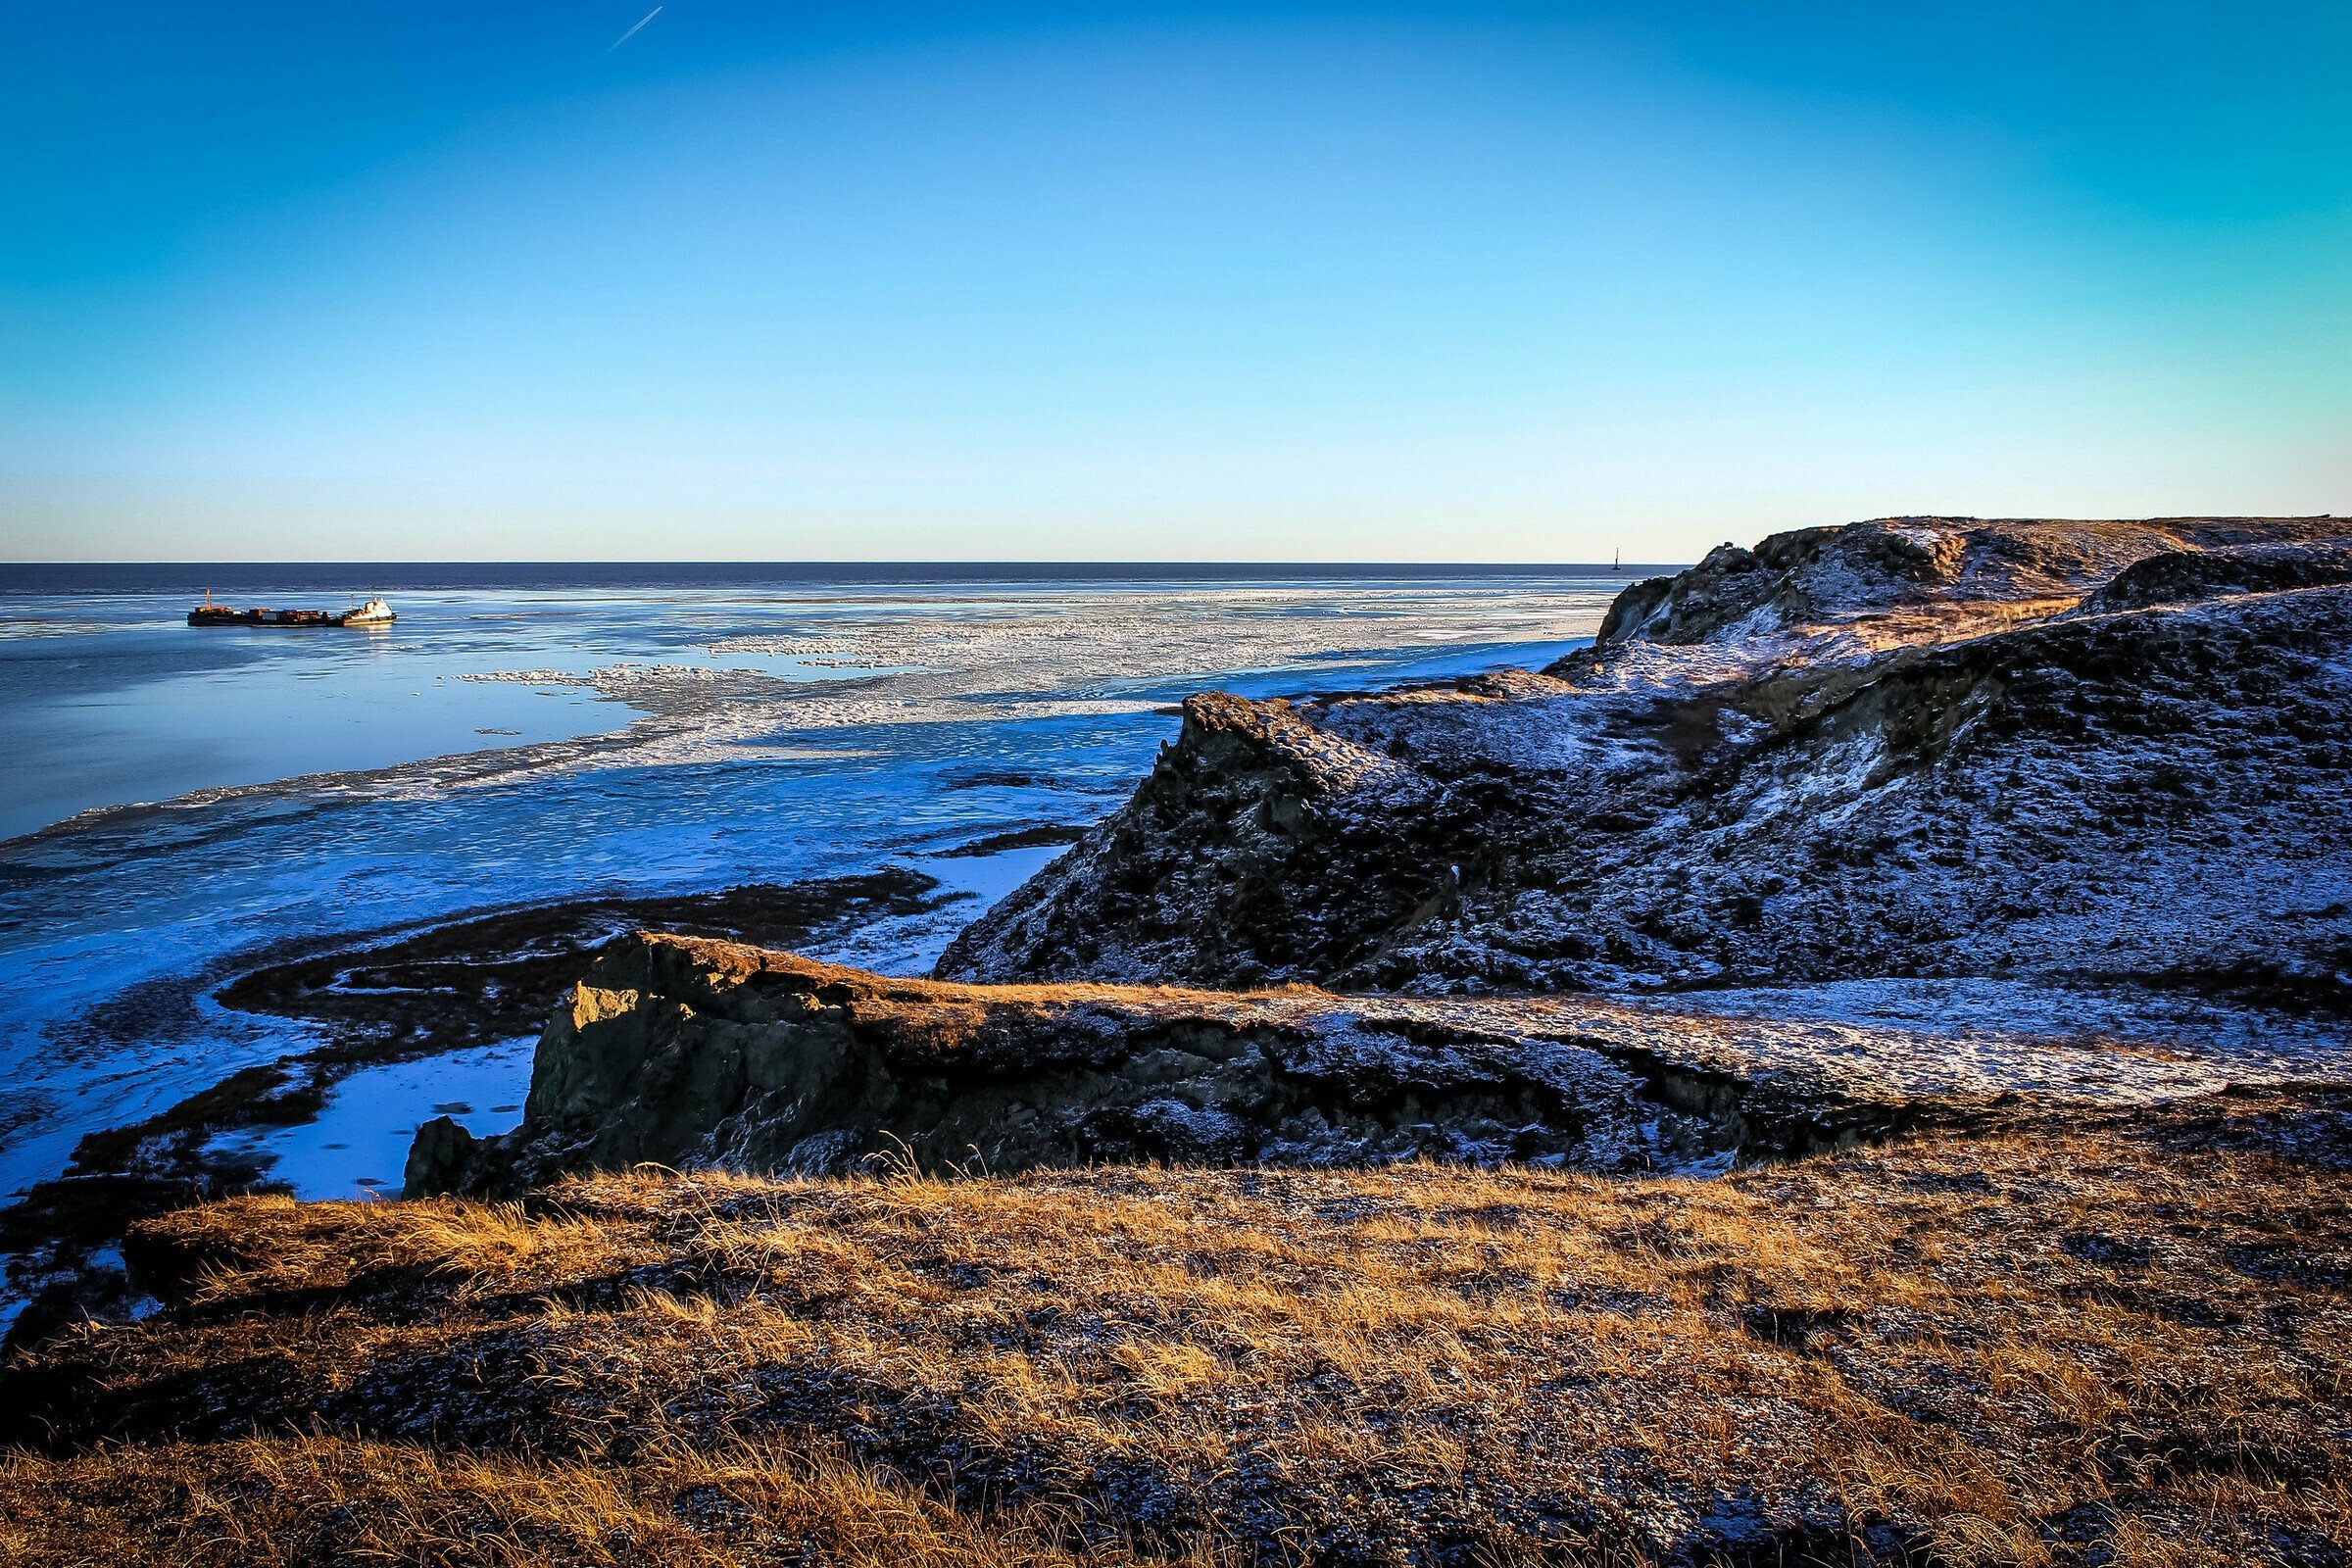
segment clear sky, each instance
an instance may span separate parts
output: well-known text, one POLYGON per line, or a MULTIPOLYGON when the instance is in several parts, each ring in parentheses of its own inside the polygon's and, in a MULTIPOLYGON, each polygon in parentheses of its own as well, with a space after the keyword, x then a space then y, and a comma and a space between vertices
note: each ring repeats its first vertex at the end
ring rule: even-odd
POLYGON ((2352 5, 2270 0, 1532 6, 804 6, 710 0, 43 0, 0 7, 0 557, 11 559, 1138 559, 1671 561, 1777 528, 1898 513, 2067 515, 2352 510, 2352 5))

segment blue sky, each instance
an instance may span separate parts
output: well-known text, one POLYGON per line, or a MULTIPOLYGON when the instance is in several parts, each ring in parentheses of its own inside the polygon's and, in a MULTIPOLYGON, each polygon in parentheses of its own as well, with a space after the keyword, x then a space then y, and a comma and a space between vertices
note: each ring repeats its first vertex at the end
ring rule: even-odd
POLYGON ((2352 510, 2352 6, 2274 4, 827 7, 673 0, 616 48, 651 4, 315 0, 141 5, 0 6, 0 555, 13 559, 1029 559, 1671 561, 1777 528, 1903 512, 2082 515, 2352 510))

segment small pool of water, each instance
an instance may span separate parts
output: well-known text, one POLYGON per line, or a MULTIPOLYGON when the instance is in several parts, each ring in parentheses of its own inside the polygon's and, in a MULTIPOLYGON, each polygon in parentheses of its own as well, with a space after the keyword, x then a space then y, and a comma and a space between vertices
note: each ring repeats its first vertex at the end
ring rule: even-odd
POLYGON ((438 1115, 448 1114, 479 1137, 504 1132, 520 1123, 536 1041, 521 1038, 416 1061, 362 1068, 336 1085, 318 1118, 307 1125, 248 1130, 224 1136, 213 1145, 217 1151, 266 1159, 269 1178, 286 1183, 302 1200, 399 1197, 406 1159, 416 1127, 438 1115))

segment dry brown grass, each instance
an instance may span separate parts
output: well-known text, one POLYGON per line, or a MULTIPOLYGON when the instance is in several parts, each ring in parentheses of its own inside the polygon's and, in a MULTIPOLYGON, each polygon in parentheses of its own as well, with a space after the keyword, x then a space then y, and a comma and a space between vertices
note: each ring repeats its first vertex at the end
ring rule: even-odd
MULTIPOLYGON (((710 1453, 681 1445, 645 1450, 626 1466, 445 1452, 333 1437, 98 1451, 63 1475, 35 1460, 0 1460, 0 1488, 40 1498, 39 1509, 8 1509, 0 1521, 0 1548, 11 1562, 300 1565, 324 1561, 484 1565, 662 1563, 715 1568, 746 1561, 742 1539, 792 1544, 783 1560, 805 1557, 854 1568, 1066 1568, 1077 1563, 1068 1516, 1045 1505, 998 1510, 980 1521, 848 1457, 782 1443, 744 1444, 710 1453)), ((1087 1552, 1089 1564, 1136 1560, 1116 1544, 1087 1552)), ((1214 1568, 1217 1558, 1196 1553, 1177 1564, 1214 1568)))
POLYGON ((2124 1126, 1910 1144, 1699 1184, 1421 1166, 1353 1172, 1099 1170, 990 1180, 781 1181, 649 1173, 577 1181, 524 1207, 235 1200, 165 1219, 143 1240, 151 1254, 196 1275, 184 1305, 144 1326, 85 1331, 0 1389, 49 1424, 44 1451, 15 1459, 0 1492, 0 1556, 30 1562, 1054 1562, 1176 1553, 1206 1561, 1631 1561, 1716 1550, 1745 1560, 2205 1563, 2339 1561, 2352 1534, 2344 1266, 2352 1239, 2343 1174, 2269 1149, 2302 1111, 2248 1105, 2124 1126))

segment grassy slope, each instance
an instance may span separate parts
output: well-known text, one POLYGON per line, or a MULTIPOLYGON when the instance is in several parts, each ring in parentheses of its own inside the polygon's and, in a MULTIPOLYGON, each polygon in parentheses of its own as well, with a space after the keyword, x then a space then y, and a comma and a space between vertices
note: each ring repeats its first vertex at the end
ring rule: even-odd
POLYGON ((178 1305, 142 1325, 83 1331, 0 1381, 0 1414, 29 1446, 0 1471, 0 1560, 27 1563, 1046 1563, 1170 1554, 1201 1561, 1635 1561, 1722 1547, 1746 1560, 2331 1562, 2352 1538, 2352 1301, 2344 1103, 2245 1097, 2132 1119, 2029 1121, 1990 1139, 1931 1138, 1692 1184, 1422 1166, 1341 1172, 1105 1169, 1006 1179, 796 1181, 647 1173, 573 1181, 522 1206, 228 1201, 153 1220, 137 1242, 152 1266, 181 1273, 178 1305))

